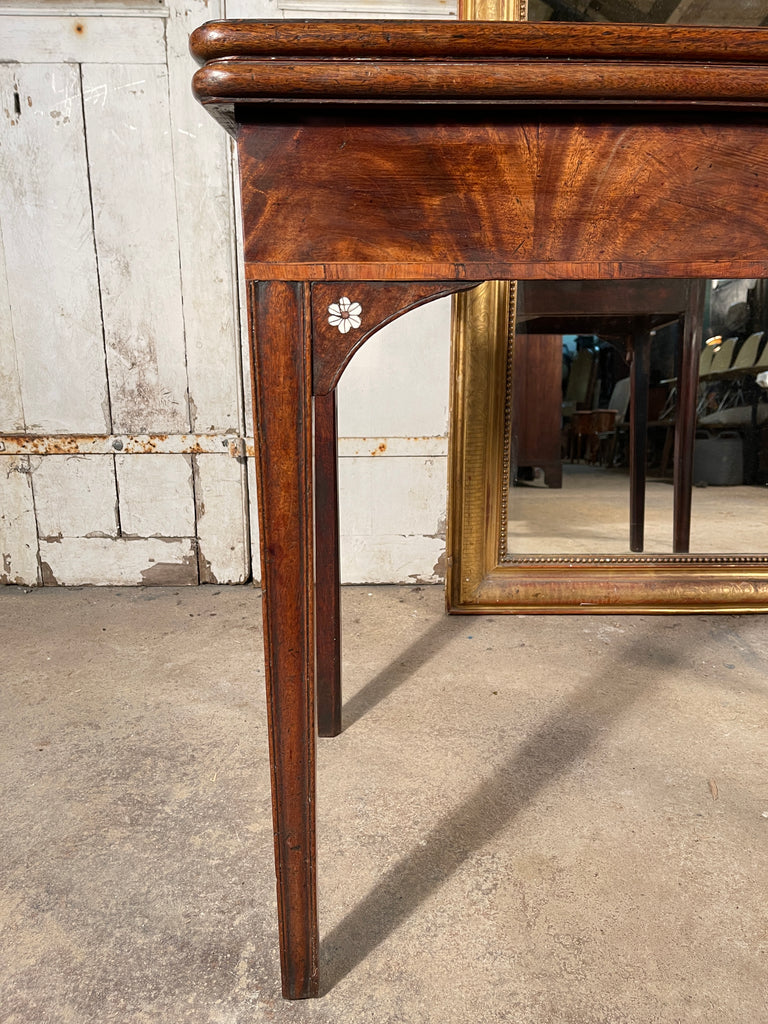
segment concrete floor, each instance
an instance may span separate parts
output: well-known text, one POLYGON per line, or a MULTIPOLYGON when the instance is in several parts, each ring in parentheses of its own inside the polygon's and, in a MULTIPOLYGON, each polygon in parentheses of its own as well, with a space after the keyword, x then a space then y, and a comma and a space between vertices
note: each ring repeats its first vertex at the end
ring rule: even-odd
POLYGON ((289 1005, 280 998, 258 591, 246 587, 196 589, 3 590, 0 600, 4 633, 1 769, 0 1021, 11 1024, 242 1024, 246 1022, 600 1024, 768 1022, 768 631, 763 617, 445 617, 440 588, 350 588, 344 592, 346 732, 319 744, 319 835, 323 992, 320 1000, 289 1005))

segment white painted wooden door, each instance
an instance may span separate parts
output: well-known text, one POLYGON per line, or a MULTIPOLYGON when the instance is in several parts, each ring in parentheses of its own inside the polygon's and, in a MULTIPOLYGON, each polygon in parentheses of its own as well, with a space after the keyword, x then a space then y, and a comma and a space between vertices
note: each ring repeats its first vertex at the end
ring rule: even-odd
MULTIPOLYGON (((243 459, 251 418, 247 357, 243 358, 235 255, 234 204, 228 138, 192 98, 188 34, 207 19, 226 17, 455 17, 455 0, 225 0, 80 0, 76 8, 62 0, 0 1, 0 582, 27 584, 239 582, 260 577, 253 458, 243 459)), ((346 582, 439 581, 443 574, 445 539, 449 302, 444 300, 399 319, 365 345, 346 371, 339 388, 342 578, 346 582)))
POLYGON ((228 139, 191 97, 187 35, 198 24, 221 13, 217 3, 204 0, 142 5, 130 1, 64 9, 53 3, 0 8, 0 547, 2 582, 32 584, 241 582, 251 575, 248 485, 240 438, 244 437, 242 367, 234 262, 233 210, 228 139))

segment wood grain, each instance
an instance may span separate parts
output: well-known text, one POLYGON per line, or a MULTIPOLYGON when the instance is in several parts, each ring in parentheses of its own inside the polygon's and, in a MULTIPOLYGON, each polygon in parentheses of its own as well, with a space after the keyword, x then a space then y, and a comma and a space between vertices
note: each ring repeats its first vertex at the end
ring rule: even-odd
POLYGON ((265 282, 249 290, 249 310, 255 385, 255 420, 262 571, 265 654, 283 992, 288 999, 318 995, 318 939, 315 838, 315 680, 311 377, 308 341, 309 311, 304 286, 265 282))
MULTIPOLYGON (((25 425, 39 432, 62 433, 70 432, 99 433, 110 430, 108 391, 99 300, 99 280, 93 242, 83 110, 79 100, 80 82, 77 70, 71 66, 29 65, 0 65, 0 97, 2 101, 3 143, 0 147, 0 198, 9 305, 3 312, 14 337, 20 401, 15 415, 24 414, 25 425), (14 92, 18 94, 19 115, 14 114, 14 92)), ((10 357, 3 356, 3 363, 11 370, 10 357)))
POLYGON ((339 282, 332 285, 319 283, 312 285, 313 358, 313 391, 315 395, 325 395, 336 386, 344 369, 356 351, 379 329, 405 313, 436 298, 475 286, 473 282, 441 284, 434 282, 373 283, 339 282), (337 302, 342 295, 362 304, 361 326, 344 334, 328 322, 328 310, 330 305, 337 302))
POLYGON ((719 267, 730 276, 745 265, 765 267, 763 183, 768 175, 768 135, 761 124, 694 124, 684 118, 657 125, 627 115, 616 115, 607 123, 508 122, 478 125, 330 124, 244 126, 240 137, 246 260, 259 275, 273 263, 280 274, 304 276, 303 266, 343 264, 344 268, 391 264, 403 278, 414 264, 429 277, 481 279, 486 271, 507 270, 495 276, 569 276, 574 268, 578 277, 661 276, 676 262, 675 275, 691 271, 706 274, 719 267), (733 222, 739 223, 739 246, 733 247, 733 222))
POLYGON ((406 21, 265 21, 233 20, 204 24, 191 35, 190 50, 199 62, 234 57, 315 57, 433 59, 440 57, 482 62, 494 57, 513 56, 543 59, 555 56, 571 59, 580 58, 639 59, 651 63, 676 60, 759 63, 768 61, 768 40, 760 29, 722 29, 699 26, 674 26, 594 24, 420 21, 416 27, 406 21))
POLYGON ((340 540, 338 494, 337 393, 333 390, 315 398, 314 439, 315 451, 315 559, 317 623, 316 662, 317 718, 319 735, 325 737, 339 735, 342 727, 341 704, 342 695, 341 656, 340 540))
POLYGON ((738 278, 761 277, 768 273, 768 258, 741 259, 737 253, 726 258, 722 254, 715 259, 657 261, 652 259, 642 262, 629 260, 615 261, 592 260, 568 263, 559 262, 490 260, 469 265, 440 262, 406 262, 395 264, 380 261, 361 263, 260 263, 252 262, 244 264, 245 279, 249 281, 272 280, 301 281, 376 281, 433 280, 437 281, 518 280, 629 280, 669 276, 681 278, 738 278))
POLYGON ((158 174, 157 166, 174 166, 168 124, 168 74, 164 67, 134 65, 130 66, 88 65, 83 70, 83 88, 89 98, 84 107, 88 144, 89 170, 110 392, 112 430, 128 433, 184 433, 190 429, 184 326, 179 259, 179 244, 174 185, 170 175, 158 174), (111 131, 114 123, 127 126, 121 134, 111 131))
POLYGON ((603 105, 630 100, 633 104, 646 103, 683 104, 706 102, 716 104, 764 104, 768 99, 765 64, 694 63, 683 59, 673 64, 659 65, 651 76, 646 62, 611 63, 571 58, 559 64, 539 58, 484 62, 482 76, 473 63, 433 60, 429 65, 378 59, 374 68, 361 61, 345 61, 330 69, 324 60, 300 60, 239 61, 234 68, 229 61, 211 62, 195 75, 194 88, 199 100, 214 107, 234 97, 243 104, 283 101, 384 101, 388 104, 426 102, 540 103, 544 101, 568 102, 574 94, 581 104, 603 105))

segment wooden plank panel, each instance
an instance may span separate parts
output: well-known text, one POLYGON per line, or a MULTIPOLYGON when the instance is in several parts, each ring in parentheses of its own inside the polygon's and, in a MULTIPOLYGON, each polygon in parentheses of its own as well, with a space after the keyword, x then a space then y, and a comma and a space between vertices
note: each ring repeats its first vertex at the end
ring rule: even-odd
MULTIPOLYGON (((381 0, 278 0, 277 5, 284 18, 289 19, 312 18, 324 18, 389 19, 400 18, 416 20, 427 19, 456 18, 458 4, 453 0, 381 0)), ((254 17, 253 12, 244 16, 254 17)))
POLYGON ((407 435, 413 438, 448 435, 448 396, 451 300, 444 298, 413 310, 381 329, 355 354, 343 373, 338 387, 339 403, 339 432, 342 437, 380 436, 385 438, 407 435), (430 382, 428 389, 421 386, 426 379, 430 382))
MULTIPOLYGON (((241 328, 241 364, 243 368, 244 383, 243 394, 244 420, 246 426, 246 433, 253 434, 253 397, 251 383, 252 374, 250 352, 250 343, 247 327, 247 298, 246 269, 242 260, 237 258, 237 283, 239 299, 239 305, 238 309, 241 328)), ((244 241, 241 204, 239 198, 235 203, 235 238, 236 252, 240 254, 244 252, 244 241)), ((255 502, 255 489, 251 493, 255 502)), ((236 164, 234 170, 237 175, 236 164)))
POLYGON ((14 337, 12 327, 12 315, 10 297, 8 288, 2 235, 0 231, 0 433, 10 433, 23 432, 25 428, 22 400, 14 337))
POLYGON ((261 557, 257 494, 257 484, 255 462, 255 458, 249 457, 247 463, 248 500, 249 516, 249 523, 251 543, 251 578, 255 581, 261 581, 261 557))
MULTIPOLYGON (((43 457, 31 457, 30 461, 39 534, 41 538, 54 539, 95 536, 114 537, 118 534, 117 503, 113 458, 109 455, 89 455, 83 456, 52 455, 43 457)), ((97 578, 93 582, 102 582, 97 578)))
MULTIPOLYGON (((167 28, 172 137, 174 154, 191 420, 194 429, 251 432, 243 425, 253 423, 249 408, 246 420, 245 403, 250 403, 250 374, 247 331, 241 331, 234 234, 230 142, 193 97, 189 84, 189 33, 203 21, 220 16, 224 3, 193 0, 174 11, 167 28)), ((235 460, 200 454, 194 458, 200 582, 239 583, 251 577, 251 549, 259 575, 258 531, 248 538, 248 467, 235 460)), ((253 520, 257 522, 254 484, 253 520)))
POLYGON ((15 584, 36 585, 38 581, 38 541, 28 456, 0 456, 0 584, 15 584))
POLYGON ((427 584, 442 583, 445 577, 445 561, 446 543, 444 539, 396 534, 346 535, 342 533, 341 544, 342 584, 349 584, 427 584))
MULTIPOLYGON (((250 577, 247 525, 244 519, 244 481, 245 467, 240 460, 218 455, 202 454, 193 457, 196 487, 197 525, 200 583, 243 583, 250 577)), ((258 547, 258 536, 255 541, 258 547)))
POLYGON ((79 586, 97 583, 101 585, 194 585, 198 583, 197 562, 194 539, 190 538, 109 539, 101 538, 65 538, 58 542, 40 541, 40 558, 43 580, 46 585, 79 586))
POLYGON ((435 582, 444 577, 447 471, 445 458, 340 458, 339 466, 342 583, 372 583, 384 581, 396 583, 435 582))
POLYGON ((96 239, 98 255, 114 430, 118 432, 185 432, 189 426, 177 227, 168 113, 167 73, 164 68, 148 65, 84 65, 83 84, 96 239))
MULTIPOLYGON (((123 535, 130 537, 193 537, 195 533, 194 499, 191 456, 171 454, 129 454, 115 456, 115 463, 119 496, 121 528, 123 535)), ((226 462, 232 461, 225 455, 214 457, 226 462)))
POLYGON ((175 174, 188 379, 192 430, 234 430, 241 432, 242 387, 233 226, 234 203, 230 177, 229 140, 195 99, 190 88, 189 34, 202 22, 220 15, 222 4, 208 0, 192 0, 174 9, 167 27, 171 135, 175 174))
POLYGON ((76 68, 32 66, 0 66, 0 110, 4 125, 0 159, 0 215, 19 375, 27 429, 39 432, 109 433, 109 411, 80 96, 80 81, 76 68))
POLYGON ((13 61, 27 64, 38 63, 155 63, 165 63, 164 18, 132 17, 66 16, 66 14, 42 17, 32 12, 28 15, 8 12, 0 14, 0 61, 13 61))

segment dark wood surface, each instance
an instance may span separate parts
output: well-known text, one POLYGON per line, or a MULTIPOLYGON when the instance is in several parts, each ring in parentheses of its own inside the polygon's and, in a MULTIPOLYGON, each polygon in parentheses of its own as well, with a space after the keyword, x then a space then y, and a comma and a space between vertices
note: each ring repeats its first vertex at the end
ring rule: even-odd
POLYGON ((688 281, 664 278, 610 282, 603 280, 591 280, 525 281, 518 290, 517 324, 526 324, 525 329, 530 331, 529 322, 545 319, 551 323, 555 317, 559 333, 574 333, 569 329, 575 318, 591 319, 600 318, 601 328, 625 335, 631 330, 633 321, 640 317, 649 317, 652 327, 674 320, 686 310, 688 302, 688 281))
POLYGON ((314 397, 315 485, 315 560, 317 620, 316 660, 317 722, 319 736, 330 737, 340 734, 342 726, 340 558, 340 540, 338 491, 337 409, 336 390, 314 397))
POLYGON ((520 335, 515 336, 513 363, 513 395, 511 419, 511 440, 513 461, 516 467, 540 467, 543 471, 546 485, 553 488, 562 487, 561 436, 562 374, 562 336, 545 334, 520 335))
MULTIPOLYGON (((191 35, 190 49, 199 62, 248 57, 270 60, 281 57, 338 59, 362 61, 380 58, 407 60, 439 58, 468 61, 480 71, 489 58, 547 60, 557 57, 568 60, 640 61, 646 66, 658 63, 695 62, 725 66, 768 63, 768 39, 760 29, 722 29, 699 26, 653 26, 603 24, 581 25, 577 24, 427 21, 413 22, 380 20, 290 21, 257 21, 232 19, 204 24, 191 35)), ((254 83, 246 83, 245 95, 254 83)), ((200 91, 200 79, 196 79, 196 88, 200 91)))
POLYGON ((318 938, 315 839, 315 683, 311 369, 308 295, 303 285, 271 282, 250 286, 249 309, 254 377, 254 405, 262 570, 264 633, 281 959, 284 995, 292 999, 318 993, 318 938))
POLYGON ((206 67, 193 78, 196 95, 231 125, 231 103, 252 104, 282 100, 320 101, 379 100, 389 105, 401 102, 460 102, 537 103, 545 101, 605 104, 615 102, 679 104, 753 104, 767 101, 768 87, 763 70, 768 61, 768 42, 760 29, 610 25, 421 22, 416 30, 403 22, 241 22, 211 23, 192 34, 191 51, 206 67))
POLYGON ((667 276, 757 276, 763 265, 762 183, 768 169, 768 147, 762 116, 768 108, 768 39, 760 29, 427 22, 410 31, 406 23, 242 22, 201 27, 192 37, 193 54, 210 62, 195 75, 196 95, 239 136, 241 160, 259 171, 242 177, 247 274, 254 279, 473 279, 565 276, 586 278, 667 276), (729 225, 738 220, 740 248, 734 252, 729 225), (259 131, 240 129, 253 122, 259 131))
MULTIPOLYGON (((630 376, 630 467, 630 552, 640 552, 644 551, 644 526, 645 514, 648 406, 651 338, 647 322, 634 337, 630 376)), ((688 457, 692 462, 693 452, 692 445, 688 457)))
POLYGON ((315 395, 325 395, 336 386, 344 369, 356 351, 379 329, 405 313, 434 299, 454 293, 459 290, 473 287, 476 282, 441 284, 433 281, 400 283, 338 281, 333 283, 318 283, 312 287, 313 361, 313 391, 315 395), (345 296, 362 306, 360 328, 344 334, 328 322, 329 307, 345 296))
POLYGON ((389 124, 377 107, 376 123, 359 123, 359 113, 342 123, 272 124, 243 128, 239 141, 240 163, 247 172, 242 181, 246 270, 249 277, 373 279, 397 275, 404 279, 572 277, 577 278, 687 276, 758 276, 763 267, 765 228, 762 203, 768 172, 768 138, 762 124, 692 123, 681 116, 659 125, 622 111, 606 123, 584 117, 576 123, 525 119, 472 125, 463 111, 433 112, 444 124, 389 124), (739 252, 733 255, 733 222, 739 223, 739 252))
MULTIPOLYGON (((268 695, 283 992, 293 999, 318 992, 318 940, 315 873, 315 693, 312 395, 319 424, 316 444, 331 456, 331 394, 342 368, 364 337, 320 332, 322 306, 347 294, 379 323, 406 307, 429 281, 448 292, 456 283, 489 279, 602 279, 766 276, 768 249, 764 194, 768 171, 768 34, 761 30, 665 27, 379 22, 238 22, 207 25, 193 33, 191 50, 205 66, 194 77, 197 96, 238 140, 246 273, 250 286, 268 695), (372 287, 350 295, 354 282, 392 282, 388 290, 372 287)), ((681 415, 690 412, 696 365, 691 356, 680 374, 681 415)), ((635 584, 620 577, 595 594, 596 604, 619 601, 635 584)), ((330 508, 335 484, 333 468, 319 459, 322 514, 330 508)), ((338 694, 330 683, 322 693, 324 730, 335 731, 338 694)), ((330 532, 323 535, 318 587, 335 586, 327 564, 333 557, 330 532)), ((334 631, 338 613, 326 603, 317 609, 320 628, 334 631)), ((692 442, 686 428, 675 433, 679 458, 692 442)), ((333 651, 320 645, 322 670, 333 663, 333 651)))
POLYGON ((673 552, 689 552, 693 463, 692 454, 695 441, 697 393, 698 395, 700 346, 704 305, 704 282, 696 281, 691 284, 689 311, 684 326, 681 366, 678 382, 679 391, 674 446, 675 484, 673 512, 673 552))

